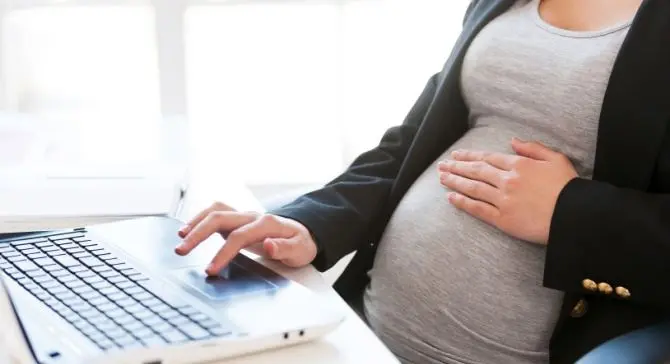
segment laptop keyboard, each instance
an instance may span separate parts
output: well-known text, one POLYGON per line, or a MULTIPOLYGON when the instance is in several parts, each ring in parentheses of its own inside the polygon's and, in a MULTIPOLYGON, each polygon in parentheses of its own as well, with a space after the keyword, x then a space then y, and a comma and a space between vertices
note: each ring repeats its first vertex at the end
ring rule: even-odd
POLYGON ((0 268, 24 288, 66 320, 103 350, 177 343, 229 335, 232 331, 186 303, 154 294, 148 286, 150 280, 127 263, 119 259, 98 244, 90 240, 82 233, 71 233, 13 241, 0 245, 0 268))

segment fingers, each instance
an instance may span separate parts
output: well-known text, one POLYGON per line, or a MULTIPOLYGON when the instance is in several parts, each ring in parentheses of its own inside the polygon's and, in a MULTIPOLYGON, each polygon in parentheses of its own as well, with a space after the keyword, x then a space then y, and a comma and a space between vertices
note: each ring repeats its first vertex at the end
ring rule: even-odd
POLYGON ((487 203, 475 200, 458 193, 453 192, 448 195, 449 201, 456 207, 477 218, 493 226, 497 226, 496 222, 500 214, 499 210, 487 203))
POLYGON ((232 207, 220 202, 214 202, 211 206, 204 210, 199 213, 184 226, 178 231, 178 235, 182 238, 186 237, 194 227, 207 217, 211 212, 218 211, 235 211, 232 207))
POLYGON ((511 171, 520 157, 518 156, 500 153, 494 153, 482 151, 468 150, 458 150, 451 153, 452 158, 459 161, 484 161, 492 166, 505 171, 511 171))
POLYGON ((253 221, 257 218, 257 214, 251 213, 243 213, 232 211, 212 211, 193 228, 184 238, 183 242, 175 248, 175 252, 180 255, 184 255, 189 253, 194 248, 214 233, 223 232, 229 232, 253 221))
POLYGON ((470 179, 454 174, 447 173, 441 176, 441 183, 450 189, 461 194, 488 204, 497 206, 501 196, 501 191, 486 183, 470 179))
POLYGON ((280 223, 280 218, 270 215, 266 215, 242 226, 230 233, 226 242, 211 262, 206 271, 210 275, 216 275, 238 254, 240 250, 252 244, 262 241, 271 236, 274 238, 292 238, 296 231, 280 223))
POLYGON ((512 141, 511 145, 513 149, 518 155, 537 160, 546 161, 551 161, 555 159, 561 153, 558 153, 538 142, 527 142, 514 138, 512 141))
POLYGON ((482 161, 468 162, 447 160, 439 163, 439 170, 444 173, 450 174, 448 173, 454 174, 473 180, 485 182, 493 186, 499 187, 505 172, 504 171, 494 167, 487 163, 482 161))

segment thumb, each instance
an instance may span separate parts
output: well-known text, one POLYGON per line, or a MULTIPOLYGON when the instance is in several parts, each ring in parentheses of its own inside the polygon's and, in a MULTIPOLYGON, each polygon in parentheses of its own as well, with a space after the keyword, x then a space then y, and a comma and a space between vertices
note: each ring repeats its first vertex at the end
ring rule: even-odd
POLYGON ((271 259, 278 260, 283 260, 291 257, 296 247, 297 243, 294 238, 266 238, 263 243, 263 247, 266 253, 271 259))
POLYGON ((529 142, 523 141, 515 137, 512 141, 511 145, 513 149, 518 155, 529 158, 537 160, 546 161, 550 161, 556 158, 557 153, 549 148, 538 142, 529 142))

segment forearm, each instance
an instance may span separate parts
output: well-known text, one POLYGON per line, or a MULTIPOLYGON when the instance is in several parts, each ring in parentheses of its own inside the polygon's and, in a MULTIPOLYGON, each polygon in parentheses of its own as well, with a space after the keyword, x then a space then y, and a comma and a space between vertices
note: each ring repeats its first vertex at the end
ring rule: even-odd
POLYGON ((320 252, 314 262, 315 267, 324 270, 335 264, 340 258, 358 248, 370 226, 387 200, 392 186, 399 172, 401 166, 436 92, 438 75, 434 75, 431 79, 401 125, 388 130, 377 147, 359 156, 345 172, 322 188, 301 197, 292 203, 271 212, 275 214, 299 221, 312 232, 320 252))
MULTIPOLYGON (((588 279, 598 283, 604 282, 614 288, 623 287, 630 292, 629 300, 645 304, 670 308, 670 290, 664 287, 670 286, 670 195, 652 194, 634 190, 622 189, 603 182, 576 179, 567 184, 559 196, 552 220, 546 258, 544 283, 547 287, 568 292, 594 293, 584 287, 583 280, 588 279)), ((608 295, 615 299, 624 299, 614 292, 608 295)))

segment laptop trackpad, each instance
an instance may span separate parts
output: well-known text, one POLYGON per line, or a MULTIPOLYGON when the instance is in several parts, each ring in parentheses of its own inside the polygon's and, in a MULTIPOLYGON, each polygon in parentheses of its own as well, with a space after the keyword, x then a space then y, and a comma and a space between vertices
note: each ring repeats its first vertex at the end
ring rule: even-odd
POLYGON ((235 297, 275 290, 277 286, 268 280, 257 274, 234 262, 232 262, 229 266, 223 269, 217 277, 208 277, 205 272, 205 266, 199 267, 194 267, 173 271, 173 274, 183 283, 205 295, 207 299, 217 301, 223 301, 235 297))

